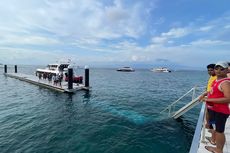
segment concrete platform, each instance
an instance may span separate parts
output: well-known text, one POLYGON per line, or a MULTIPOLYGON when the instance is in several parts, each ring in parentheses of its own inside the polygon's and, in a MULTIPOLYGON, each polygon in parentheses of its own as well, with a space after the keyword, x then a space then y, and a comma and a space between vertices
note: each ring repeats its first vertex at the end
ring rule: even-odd
POLYGON ((62 81, 62 85, 61 86, 59 85, 54 85, 53 82, 49 83, 48 80, 40 79, 36 76, 30 75, 19 73, 4 73, 5 76, 10 77, 24 81, 37 85, 43 87, 51 89, 57 91, 65 93, 73 93, 79 90, 87 90, 91 89, 89 87, 85 87, 84 84, 79 84, 73 83, 73 89, 68 89, 68 82, 62 81))

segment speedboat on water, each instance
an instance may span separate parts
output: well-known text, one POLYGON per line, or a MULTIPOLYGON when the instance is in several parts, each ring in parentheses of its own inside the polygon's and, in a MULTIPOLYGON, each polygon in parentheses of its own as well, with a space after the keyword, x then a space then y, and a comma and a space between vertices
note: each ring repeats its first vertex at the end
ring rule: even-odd
POLYGON ((134 72, 135 70, 133 68, 129 67, 124 67, 117 69, 117 71, 128 72, 134 72))
MULTIPOLYGON (((48 76, 50 74, 51 76, 56 75, 54 76, 59 75, 63 75, 64 78, 62 78, 66 81, 68 81, 68 68, 72 66, 70 60, 66 61, 60 61, 56 63, 52 64, 48 64, 46 68, 42 69, 40 68, 36 69, 36 76, 39 76, 39 74, 43 76, 44 78, 44 76, 48 76)), ((73 78, 73 82, 76 83, 82 83, 83 77, 81 76, 74 76, 73 78)))
POLYGON ((67 72, 68 67, 70 64, 70 62, 57 62, 59 63, 49 64, 48 64, 46 68, 42 69, 38 68, 40 69, 36 69, 36 73, 46 73, 57 74, 67 72))
POLYGON ((151 69, 151 71, 156 72, 164 72, 168 73, 172 71, 165 67, 161 67, 159 68, 155 68, 151 69))

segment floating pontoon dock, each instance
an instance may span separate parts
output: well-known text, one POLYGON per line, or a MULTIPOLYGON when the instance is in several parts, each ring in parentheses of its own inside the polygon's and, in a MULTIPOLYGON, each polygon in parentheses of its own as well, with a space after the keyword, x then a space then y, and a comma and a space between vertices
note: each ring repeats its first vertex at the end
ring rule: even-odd
POLYGON ((46 80, 40 79, 39 81, 38 77, 30 75, 23 74, 17 73, 5 73, 5 77, 6 76, 18 79, 24 81, 40 86, 44 87, 58 91, 63 92, 72 93, 78 90, 87 90, 90 88, 86 88, 83 84, 75 84, 74 82, 73 87, 73 89, 68 89, 68 82, 65 82, 63 81, 61 86, 57 85, 53 85, 53 82, 49 83, 48 80, 46 80))
POLYGON ((76 83, 71 82, 71 85, 69 84, 70 82, 62 81, 60 86, 59 83, 56 85, 54 85, 52 81, 49 82, 48 80, 40 79, 36 76, 34 75, 30 75, 19 73, 17 73, 17 66, 15 66, 15 73, 7 73, 7 67, 5 64, 5 72, 4 74, 5 76, 17 79, 27 82, 43 87, 51 89, 57 91, 65 93, 73 93, 79 90, 88 90, 90 89, 89 84, 89 79, 88 81, 89 75, 89 69, 86 69, 86 73, 85 76, 87 80, 85 80, 85 86, 84 84, 76 83))

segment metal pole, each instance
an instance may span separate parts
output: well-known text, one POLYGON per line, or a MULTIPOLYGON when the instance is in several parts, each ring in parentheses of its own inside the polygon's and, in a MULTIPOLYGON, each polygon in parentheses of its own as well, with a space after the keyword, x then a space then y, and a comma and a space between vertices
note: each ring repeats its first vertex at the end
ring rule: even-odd
POLYGON ((89 70, 88 66, 85 66, 85 87, 89 87, 89 70))
POLYGON ((7 73, 7 65, 4 65, 4 73, 7 73))
POLYGON ((68 68, 68 89, 73 89, 73 69, 72 68, 68 68))
POLYGON ((15 73, 17 73, 17 65, 15 65, 15 73))

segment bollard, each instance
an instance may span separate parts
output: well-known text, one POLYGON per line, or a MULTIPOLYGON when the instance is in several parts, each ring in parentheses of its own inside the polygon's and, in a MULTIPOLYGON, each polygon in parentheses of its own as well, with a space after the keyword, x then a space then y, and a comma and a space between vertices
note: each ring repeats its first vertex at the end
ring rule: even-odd
POLYGON ((17 65, 15 65, 15 73, 17 73, 17 65))
POLYGON ((85 66, 85 87, 89 87, 89 70, 88 66, 85 66))
POLYGON ((4 65, 4 72, 7 73, 7 65, 4 65))
POLYGON ((73 89, 73 68, 68 68, 68 89, 73 89))

